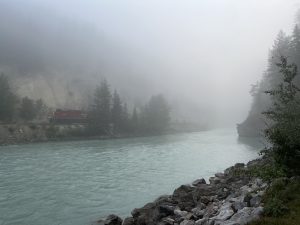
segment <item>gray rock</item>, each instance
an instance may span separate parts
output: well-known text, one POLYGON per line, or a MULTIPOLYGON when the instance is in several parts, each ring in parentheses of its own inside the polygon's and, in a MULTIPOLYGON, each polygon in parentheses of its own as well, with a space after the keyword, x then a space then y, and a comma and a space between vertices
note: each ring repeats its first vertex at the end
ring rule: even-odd
POLYGON ((209 218, 210 218, 216 215, 218 211, 219 207, 220 206, 216 203, 214 202, 209 205, 207 207, 205 211, 204 217, 209 218))
POLYGON ((231 208, 231 204, 229 203, 225 203, 224 206, 223 204, 219 210, 219 212, 216 217, 214 217, 215 220, 220 221, 224 221, 230 218, 234 213, 233 209, 231 208))
POLYGON ((193 186, 197 186, 202 184, 206 184, 206 182, 204 178, 199 179, 195 180, 192 184, 193 186))
POLYGON ((242 209, 248 205, 247 202, 235 201, 237 202, 233 202, 232 207, 234 210, 235 211, 237 211, 242 209))
POLYGON ((189 212, 188 213, 184 218, 188 220, 189 220, 193 217, 193 213, 189 212))
POLYGON ((210 202, 211 202, 211 197, 207 196, 202 196, 200 200, 201 202, 202 203, 206 205, 210 202))
POLYGON ((245 164, 243 163, 236 163, 234 166, 234 168, 244 168, 245 166, 245 164))
POLYGON ((163 205, 159 205, 158 210, 159 208, 159 212, 167 215, 172 215, 174 212, 175 208, 176 207, 172 205, 162 204, 163 205))
POLYGON ((210 177, 209 180, 210 184, 214 185, 217 184, 221 183, 221 179, 217 177, 210 177))
POLYGON ((260 206, 260 205, 262 198, 262 197, 257 195, 255 196, 252 198, 251 197, 250 203, 251 208, 252 207, 256 207, 260 206))
POLYGON ((216 172, 215 177, 220 178, 224 178, 225 174, 224 176, 224 173, 217 173, 216 172))
POLYGON ((259 206, 261 207, 258 207, 254 209, 252 214, 254 218, 254 219, 258 219, 263 213, 263 207, 259 206))
POLYGON ((175 221, 174 219, 167 217, 165 218, 163 218, 162 221, 167 224, 173 225, 175 221))
POLYGON ((122 225, 122 219, 116 215, 112 214, 110 215, 105 219, 104 224, 105 225, 122 225))
POLYGON ((133 225, 134 223, 134 219, 132 217, 128 217, 124 219, 122 223, 122 225, 133 225))
POLYGON ((206 225, 208 222, 208 218, 204 218, 200 219, 196 221, 195 220, 195 225, 206 225))
POLYGON ((195 223, 195 221, 191 220, 185 220, 181 222, 180 225, 194 225, 195 223))
POLYGON ((213 225, 241 225, 239 223, 232 221, 215 221, 215 224, 213 225))
POLYGON ((247 206, 250 206, 250 201, 252 197, 251 194, 247 193, 246 195, 243 195, 242 200, 243 202, 247 203, 247 206))
POLYGON ((248 223, 253 220, 255 220, 259 218, 263 211, 263 209, 262 207, 254 208, 250 207, 246 207, 240 210, 235 214, 231 217, 230 221, 233 222, 237 223, 241 225, 244 225, 248 223))
POLYGON ((197 207, 193 209, 192 208, 192 212, 194 216, 200 218, 198 217, 203 217, 204 213, 205 213, 205 209, 202 209, 198 207, 197 207))
POLYGON ((174 212, 174 214, 180 217, 186 217, 188 213, 187 211, 182 211, 178 209, 175 209, 174 212))
POLYGON ((247 185, 245 185, 241 187, 240 190, 243 195, 245 195, 249 193, 253 192, 253 189, 247 185))
POLYGON ((261 187, 263 184, 264 183, 262 179, 261 178, 257 178, 254 180, 254 184, 255 184, 259 187, 261 187))
POLYGON ((199 208, 201 210, 206 208, 206 205, 204 203, 200 202, 198 203, 196 208, 199 208))

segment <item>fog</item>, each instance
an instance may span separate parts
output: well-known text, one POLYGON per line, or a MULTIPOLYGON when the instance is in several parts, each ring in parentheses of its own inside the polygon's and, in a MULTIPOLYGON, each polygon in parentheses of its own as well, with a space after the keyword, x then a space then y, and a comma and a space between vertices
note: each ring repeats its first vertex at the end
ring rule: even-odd
POLYGON ((51 106, 58 107, 80 104, 85 101, 92 88, 105 77, 113 88, 117 88, 123 97, 133 105, 138 105, 153 94, 163 93, 169 101, 175 118, 194 121, 210 120, 217 125, 234 124, 243 120, 246 116, 251 104, 250 85, 259 80, 266 68, 268 53, 278 32, 282 30, 289 33, 293 26, 300 1, 292 0, 195 0, 184 1, 176 0, 129 0, 123 1, 109 0, 0 0, 0 70, 8 74, 16 80, 15 87, 21 94, 33 97, 43 97, 51 106), (70 92, 74 99, 70 100, 70 92))

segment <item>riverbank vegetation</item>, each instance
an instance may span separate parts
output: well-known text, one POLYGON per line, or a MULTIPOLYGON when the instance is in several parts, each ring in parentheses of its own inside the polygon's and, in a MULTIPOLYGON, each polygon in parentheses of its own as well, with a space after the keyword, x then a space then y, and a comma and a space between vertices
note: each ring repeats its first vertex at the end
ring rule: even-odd
POLYGON ((34 100, 27 97, 20 97, 15 94, 7 76, 3 74, 0 77, 0 121, 4 124, 1 128, 1 142, 6 143, 5 137, 15 140, 22 140, 25 131, 26 140, 20 142, 35 141, 48 139, 52 139, 95 137, 119 137, 163 134, 169 131, 170 121, 170 107, 163 95, 153 95, 147 103, 139 107, 128 107, 126 102, 123 101, 116 89, 112 94, 110 86, 105 79, 95 88, 92 100, 86 109, 79 111, 84 113, 86 117, 78 123, 65 121, 66 123, 51 121, 53 110, 44 103, 42 99, 34 100), (39 130, 43 135, 37 135, 35 130, 39 130), (38 126, 41 129, 32 129, 38 126))
POLYGON ((97 135, 122 134, 162 134, 169 128, 170 118, 170 108, 163 95, 155 95, 151 97, 148 103, 138 109, 135 106, 130 113, 126 102, 122 101, 120 96, 116 90, 112 94, 109 85, 106 80, 103 80, 100 85, 96 87, 92 104, 90 105, 88 113, 88 123, 87 130, 88 134, 97 135))
MULTIPOLYGON (((258 82, 252 86, 250 93, 252 95, 253 99, 252 105, 246 120, 238 125, 238 132, 240 136, 258 136, 262 135, 262 131, 267 128, 265 122, 265 118, 262 114, 262 112, 267 111, 269 107, 271 107, 273 99, 271 95, 266 95, 264 91, 270 90, 277 89, 279 84, 282 82, 282 72, 277 65, 281 60, 281 57, 285 57, 290 65, 292 64, 300 68, 300 16, 297 15, 296 24, 291 35, 288 35, 282 31, 279 32, 275 40, 272 48, 269 53, 268 64, 266 69, 260 82, 258 82)), ((300 85, 300 79, 297 75, 293 80, 294 84, 299 87, 300 85)))
POLYGON ((297 81, 299 77, 296 63, 289 63, 287 58, 281 55, 280 60, 277 64, 281 77, 281 81, 272 89, 265 91, 266 94, 269 95, 271 100, 269 109, 263 112, 267 120, 266 128, 264 132, 266 138, 271 143, 271 147, 264 149, 262 154, 269 159, 267 164, 261 165, 250 172, 266 180, 271 184, 264 196, 264 217, 250 224, 253 225, 293 225, 300 224, 300 166, 299 162, 300 158, 300 91, 297 81))

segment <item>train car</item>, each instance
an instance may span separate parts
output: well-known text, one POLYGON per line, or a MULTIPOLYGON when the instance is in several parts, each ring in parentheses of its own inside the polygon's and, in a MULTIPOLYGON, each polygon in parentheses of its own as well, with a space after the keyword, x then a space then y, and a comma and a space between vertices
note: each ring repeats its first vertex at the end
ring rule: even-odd
POLYGON ((87 114, 84 112, 80 110, 65 110, 57 109, 53 114, 50 119, 51 124, 52 123, 65 124, 82 124, 87 122, 87 114))

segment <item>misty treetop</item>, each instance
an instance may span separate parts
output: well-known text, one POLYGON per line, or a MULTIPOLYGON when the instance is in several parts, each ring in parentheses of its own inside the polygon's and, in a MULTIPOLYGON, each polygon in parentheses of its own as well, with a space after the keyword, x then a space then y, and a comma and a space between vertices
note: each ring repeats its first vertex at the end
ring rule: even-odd
POLYGON ((263 114, 269 119, 269 123, 265 131, 265 135, 272 145, 268 152, 274 159, 278 167, 288 174, 295 174, 299 175, 300 171, 300 94, 300 88, 295 83, 295 79, 298 74, 296 63, 289 64, 286 58, 282 56, 277 64, 280 70, 282 77, 282 82, 272 89, 266 91, 265 93, 271 96, 271 106, 263 114))
MULTIPOLYGON (((294 27, 293 31, 291 35, 287 35, 282 31, 279 32, 275 40, 272 48, 269 53, 268 65, 266 71, 264 72, 262 80, 258 83, 252 88, 251 92, 253 99, 252 105, 248 116, 244 122, 238 125, 238 131, 240 136, 256 136, 263 133, 261 131, 266 128, 264 120, 265 120, 264 116, 261 113, 269 108, 272 104, 273 95, 266 95, 264 91, 276 89, 278 85, 282 83, 283 79, 282 74, 280 67, 278 67, 278 63, 281 62, 281 57, 285 57, 289 63, 294 65, 300 68, 300 31, 299 27, 300 21, 300 16, 299 21, 294 27)), ((299 76, 296 76, 293 81, 295 85, 300 86, 300 80, 299 76)))
POLYGON ((31 99, 27 96, 22 98, 16 95, 12 89, 11 85, 7 76, 1 73, 0 78, 0 121, 5 122, 20 121, 24 121, 41 120, 47 117, 48 108, 42 99, 35 100, 31 99))
MULTIPOLYGON (((133 108, 129 113, 127 103, 122 101, 122 98, 116 90, 112 93, 110 86, 105 79, 95 88, 93 95, 93 100, 89 107, 87 114, 88 119, 87 124, 86 135, 115 135, 130 134, 135 135, 158 134, 162 134, 168 130, 170 122, 170 108, 163 95, 158 95, 152 96, 148 103, 139 108, 133 108)), ((41 99, 33 100, 26 96, 22 97, 17 96, 12 89, 8 77, 3 74, 0 77, 0 121, 5 122, 30 122, 45 121, 48 116, 49 110, 51 111, 41 99)))
POLYGON ((4 121, 8 121, 12 120, 13 117, 15 112, 15 106, 17 102, 17 99, 15 95, 12 90, 11 86, 9 82, 8 77, 3 74, 1 74, 0 77, 0 120, 4 121))
POLYGON ((122 101, 120 96, 116 89, 112 94, 109 85, 105 79, 96 88, 94 92, 94 98, 88 113, 88 128, 89 132, 95 135, 101 134, 102 135, 134 134, 136 135, 141 134, 162 134, 169 128, 170 118, 170 108, 163 95, 158 95, 152 96, 148 103, 143 107, 138 110, 134 108, 131 113, 128 112, 127 103, 122 101))

